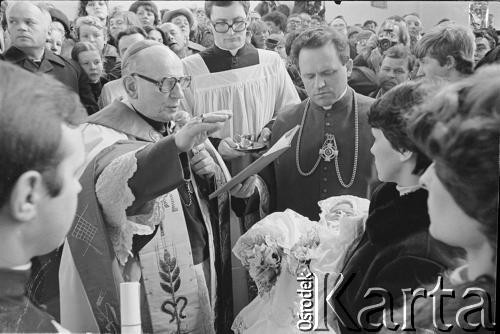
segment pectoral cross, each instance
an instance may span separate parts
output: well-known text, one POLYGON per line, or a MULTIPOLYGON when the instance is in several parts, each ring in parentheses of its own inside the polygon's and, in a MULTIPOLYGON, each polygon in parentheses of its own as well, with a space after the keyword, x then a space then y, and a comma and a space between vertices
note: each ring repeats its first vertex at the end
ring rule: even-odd
POLYGON ((333 159, 337 157, 339 152, 336 146, 335 139, 333 134, 326 134, 326 138, 319 152, 320 157, 326 162, 330 162, 333 159))

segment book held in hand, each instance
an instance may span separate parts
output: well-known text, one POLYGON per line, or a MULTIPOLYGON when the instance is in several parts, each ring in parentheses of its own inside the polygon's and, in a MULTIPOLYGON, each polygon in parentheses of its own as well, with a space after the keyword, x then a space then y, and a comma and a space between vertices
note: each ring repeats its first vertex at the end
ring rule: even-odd
POLYGON ((263 169, 291 147, 291 143, 300 126, 301 125, 297 125, 285 133, 283 135, 273 146, 258 159, 236 175, 223 186, 209 195, 209 199, 212 199, 216 197, 220 194, 231 189, 235 186, 241 183, 249 177, 260 172, 263 169))

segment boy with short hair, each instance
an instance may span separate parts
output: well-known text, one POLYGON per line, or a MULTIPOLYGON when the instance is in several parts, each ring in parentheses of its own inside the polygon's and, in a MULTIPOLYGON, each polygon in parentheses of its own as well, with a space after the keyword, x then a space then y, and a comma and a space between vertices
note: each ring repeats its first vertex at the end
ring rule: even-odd
POLYGON ((121 77, 121 59, 115 47, 107 43, 107 29, 98 18, 91 16, 77 17, 75 24, 78 41, 83 42, 89 42, 95 45, 100 52, 104 67, 104 76, 109 81, 117 79, 121 77))
MULTIPOLYGON (((35 257, 47 254, 62 244, 72 224, 77 204, 77 196, 81 189, 79 181, 80 169, 84 159, 84 149, 81 135, 77 130, 69 127, 86 114, 76 94, 70 92, 66 86, 47 75, 35 75, 8 63, 0 62, 0 151, 2 156, 0 163, 0 247, 0 332, 57 332, 61 329, 52 316, 37 308, 26 296, 34 291, 26 291, 26 286, 37 289, 39 283, 30 280, 31 259, 35 257)), ((31 277, 37 277, 40 272, 31 277)))

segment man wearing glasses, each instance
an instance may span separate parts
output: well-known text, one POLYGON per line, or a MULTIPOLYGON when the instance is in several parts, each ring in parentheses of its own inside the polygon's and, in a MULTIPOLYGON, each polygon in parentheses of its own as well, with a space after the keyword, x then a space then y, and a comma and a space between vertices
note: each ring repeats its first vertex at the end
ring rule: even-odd
MULTIPOLYGON (((142 330, 146 333, 156 332, 169 333, 187 332, 198 333, 215 333, 217 319, 226 320, 221 301, 230 301, 232 297, 223 295, 224 278, 231 275, 229 233, 230 206, 227 192, 208 202, 208 195, 227 181, 230 176, 220 156, 207 140, 207 136, 221 128, 231 115, 212 114, 190 119, 178 117, 178 109, 183 90, 190 86, 191 78, 184 75, 181 61, 167 46, 150 40, 135 42, 125 53, 122 64, 123 84, 128 98, 113 103, 88 119, 82 127, 89 162, 81 179, 83 188, 75 221, 64 248, 60 271, 61 283, 61 322, 73 332, 120 332, 118 287, 112 282, 129 281, 141 281, 143 293, 141 303, 142 330), (170 123, 175 120, 177 128, 173 129, 170 123)), ((244 197, 254 192, 254 182, 252 177, 231 191, 234 197, 244 197)))
POLYGON ((183 59, 184 71, 192 77, 192 85, 185 92, 185 109, 194 115, 198 115, 216 110, 229 109, 233 111, 231 123, 227 123, 222 130, 213 135, 219 139, 214 141, 220 153, 225 160, 231 160, 233 173, 244 166, 244 153, 234 150, 235 144, 231 138, 235 135, 242 134, 259 135, 266 124, 287 105, 300 103, 299 97, 280 57, 274 52, 258 49, 245 42, 248 23, 249 1, 205 1, 205 10, 214 34, 214 46, 198 54, 183 59))

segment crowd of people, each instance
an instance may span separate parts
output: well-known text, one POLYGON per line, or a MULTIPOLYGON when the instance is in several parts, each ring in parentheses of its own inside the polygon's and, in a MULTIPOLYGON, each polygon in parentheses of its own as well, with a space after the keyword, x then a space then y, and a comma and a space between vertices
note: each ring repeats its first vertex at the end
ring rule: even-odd
POLYGON ((472 29, 444 18, 433 27, 424 27, 417 12, 390 16, 382 22, 371 20, 356 25, 340 15, 327 20, 320 1, 297 2, 293 8, 264 0, 252 11, 249 1, 205 1, 204 7, 159 10, 155 1, 134 1, 129 8, 114 7, 112 0, 79 1, 77 18, 70 20, 53 2, 1 1, 0 21, 0 332, 121 332, 119 284, 126 281, 141 282, 140 312, 143 333, 246 333, 251 324, 234 321, 239 311, 256 296, 255 285, 230 251, 237 239, 267 215, 288 209, 317 222, 320 214, 319 201, 346 194, 371 200, 363 236, 346 257, 327 323, 332 332, 398 331, 397 321, 413 310, 411 325, 424 332, 495 332, 500 112, 500 56, 500 44, 494 28, 472 29), (214 198, 210 196, 296 126, 300 126, 290 148, 265 168, 214 198), (403 289, 433 288, 444 276, 443 288, 454 290, 457 298, 444 299, 440 321, 435 320, 436 307, 428 300, 415 304, 402 296, 403 289), (375 287, 391 293, 392 324, 387 322, 384 307, 363 313, 374 301, 365 297, 375 287), (262 151, 243 149, 239 141, 246 136, 262 151))

